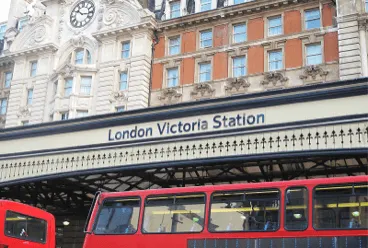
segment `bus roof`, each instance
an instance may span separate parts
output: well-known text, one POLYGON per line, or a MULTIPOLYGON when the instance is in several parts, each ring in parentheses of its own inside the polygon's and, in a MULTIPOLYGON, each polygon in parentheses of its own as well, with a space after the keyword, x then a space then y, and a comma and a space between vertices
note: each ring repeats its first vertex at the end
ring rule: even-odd
POLYGON ((46 212, 46 211, 39 208, 28 205, 22 203, 6 200, 0 200, 0 208, 3 208, 10 209, 16 212, 21 212, 21 213, 26 215, 29 214, 35 217, 37 217, 49 220, 54 219, 54 216, 50 213, 46 212))

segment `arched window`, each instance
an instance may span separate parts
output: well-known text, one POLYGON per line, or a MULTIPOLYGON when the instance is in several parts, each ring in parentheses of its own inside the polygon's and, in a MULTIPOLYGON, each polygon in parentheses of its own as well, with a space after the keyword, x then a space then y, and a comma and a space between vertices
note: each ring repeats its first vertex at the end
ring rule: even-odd
POLYGON ((92 58, 91 54, 89 50, 82 48, 78 48, 80 49, 76 49, 70 56, 70 61, 71 63, 76 65, 85 64, 92 64, 92 58))

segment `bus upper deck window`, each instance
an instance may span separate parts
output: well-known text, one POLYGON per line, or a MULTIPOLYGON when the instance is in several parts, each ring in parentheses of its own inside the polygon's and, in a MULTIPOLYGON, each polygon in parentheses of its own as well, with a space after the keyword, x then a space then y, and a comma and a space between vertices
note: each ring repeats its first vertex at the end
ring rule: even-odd
POLYGON ((212 195, 211 207, 210 212, 209 231, 213 232, 252 231, 274 231, 279 228, 280 196, 279 190, 275 189, 260 189, 258 190, 253 190, 230 192, 217 192, 212 195))
POLYGON ((287 189, 285 196, 285 229, 290 230, 305 230, 308 226, 308 190, 305 188, 295 187, 297 188, 291 188, 287 189))
POLYGON ((5 235, 7 236, 30 241, 38 243, 45 243, 46 241, 47 226, 47 222, 44 220, 25 215, 11 211, 6 211, 5 231, 5 235))
POLYGON ((106 199, 103 203, 97 218, 96 221, 94 233, 97 234, 134 234, 137 230, 139 217, 140 205, 140 198, 134 197, 135 198, 106 199))
POLYGON ((196 232, 200 232, 203 230, 205 209, 205 194, 197 194, 191 195, 177 195, 155 196, 151 196, 146 199, 143 224, 143 233, 175 233, 196 232))
POLYGON ((360 184, 323 185, 317 186, 314 191, 314 196, 313 208, 314 212, 313 217, 313 224, 316 229, 368 229, 368 203, 367 199, 368 191, 368 183, 362 183, 360 184))

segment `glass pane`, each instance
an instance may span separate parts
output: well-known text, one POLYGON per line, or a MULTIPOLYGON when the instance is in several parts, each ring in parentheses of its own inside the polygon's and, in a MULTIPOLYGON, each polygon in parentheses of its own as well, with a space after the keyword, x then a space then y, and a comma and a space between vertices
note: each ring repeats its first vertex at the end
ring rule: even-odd
POLYGON ((75 60, 75 64, 83 64, 84 50, 78 50, 77 52, 76 50, 76 55, 74 56, 76 56, 75 60))
POLYGON ((234 42, 237 43, 246 41, 246 25, 244 24, 238 24, 240 25, 235 25, 234 28, 234 42))
POLYGON ((147 197, 143 223, 143 232, 150 233, 172 233, 195 232, 200 232, 203 230, 205 209, 205 198, 204 194, 199 194, 195 195, 186 195, 147 197))
POLYGON ((240 4, 246 2, 243 0, 234 0, 234 4, 240 4))
POLYGON ((282 27, 280 26, 278 27, 273 27, 269 28, 269 35, 277 35, 282 34, 282 27))
POLYGON ((315 55, 313 56, 308 56, 307 59, 307 65, 315 65, 320 64, 322 63, 322 59, 321 55, 315 55))
POLYGON ((176 3, 172 3, 171 6, 171 13, 170 17, 173 18, 180 17, 180 2, 174 2, 176 3))
POLYGON ((305 11, 305 21, 306 29, 320 28, 320 14, 319 10, 311 10, 309 11, 305 11))
POLYGON ((209 229, 211 232, 236 231, 271 231, 279 229, 280 194, 278 190, 274 189, 261 189, 259 190, 255 190, 240 192, 234 192, 214 193, 212 196, 212 202, 210 210, 210 218, 209 229))
POLYGON ((139 217, 140 205, 140 198, 121 198, 123 199, 105 200, 97 218, 96 226, 94 232, 97 234, 134 234, 137 230, 139 217))
POLYGON ((127 74, 126 72, 122 72, 120 75, 120 82, 119 89, 122 90, 126 90, 127 88, 127 74))
POLYGON ((31 90, 28 90, 27 103, 29 105, 33 104, 32 103, 33 97, 33 89, 29 89, 31 90))
POLYGON ((320 55, 321 53, 321 46, 320 44, 316 44, 314 45, 308 45, 307 48, 307 56, 314 55, 320 55))
POLYGON ((178 76, 179 78, 178 72, 178 68, 171 68, 173 69, 168 69, 168 87, 174 87, 178 85, 178 76))
POLYGON ((19 239, 26 240, 39 243, 45 243, 46 241, 47 222, 44 220, 28 216, 10 211, 6 211, 5 229, 4 231, 6 236, 14 237, 19 239))
POLYGON ((80 93, 83 94, 89 95, 91 90, 92 77, 82 77, 81 80, 81 84, 80 93))
POLYGON ((129 58, 130 56, 130 42, 124 42, 122 45, 122 58, 129 58))
POLYGON ((201 32, 201 46, 202 48, 207 47, 211 47, 212 45, 212 31, 205 31, 201 32))
POLYGON ((12 74, 11 72, 7 72, 5 75, 5 86, 4 84, 5 88, 9 88, 11 83, 12 78, 12 74))
POLYGON ((351 185, 352 184, 343 185, 327 185, 315 187, 313 208, 314 212, 313 217, 313 224, 315 228, 320 229, 368 229, 368 203, 367 199, 368 191, 368 184, 366 183, 351 185))
POLYGON ((1 100, 0 101, 0 105, 1 103, 0 108, 1 106, 0 110, 0 114, 6 114, 7 106, 7 99, 3 99, 1 100))
POLYGON ((201 11, 206 11, 211 10, 211 0, 201 0, 200 3, 201 7, 201 11))
POLYGON ((285 228, 289 230, 305 230, 308 226, 308 193, 307 189, 303 188, 291 188, 286 191, 285 200, 285 205, 286 209, 285 214, 285 228))

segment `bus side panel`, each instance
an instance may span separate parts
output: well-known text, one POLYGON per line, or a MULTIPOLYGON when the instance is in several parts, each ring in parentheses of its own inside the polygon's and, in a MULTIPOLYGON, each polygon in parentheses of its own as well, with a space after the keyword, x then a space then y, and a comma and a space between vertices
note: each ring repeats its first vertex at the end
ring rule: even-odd
POLYGON ((56 233, 55 220, 54 216, 50 215, 49 219, 47 220, 48 224, 47 244, 49 248, 55 248, 56 246, 56 233))

